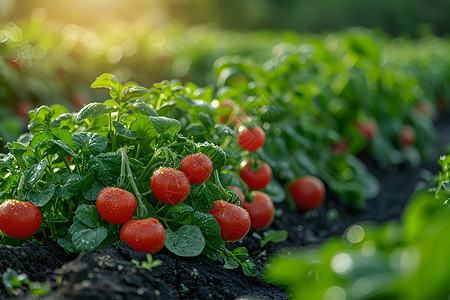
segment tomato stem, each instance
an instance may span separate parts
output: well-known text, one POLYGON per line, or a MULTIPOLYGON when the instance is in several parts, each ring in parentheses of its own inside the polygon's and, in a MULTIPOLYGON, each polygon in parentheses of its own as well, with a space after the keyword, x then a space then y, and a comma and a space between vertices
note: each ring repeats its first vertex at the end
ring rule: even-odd
POLYGON ((214 179, 216 184, 224 195, 226 195, 227 201, 230 200, 231 197, 225 189, 222 184, 220 180, 218 170, 215 170, 214 173, 214 179))
POLYGON ((152 169, 154 161, 156 158, 160 153, 162 148, 160 148, 154 153, 151 159, 144 169, 141 174, 138 178, 137 180, 138 182, 142 182, 145 178, 146 177, 148 172, 152 169))

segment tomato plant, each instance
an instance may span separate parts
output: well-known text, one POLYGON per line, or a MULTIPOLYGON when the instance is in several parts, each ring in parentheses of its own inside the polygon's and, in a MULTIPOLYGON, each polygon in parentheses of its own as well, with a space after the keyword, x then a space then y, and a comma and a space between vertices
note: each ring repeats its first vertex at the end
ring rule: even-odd
POLYGON ((260 160, 255 163, 245 161, 242 169, 239 174, 243 181, 247 184, 249 188, 253 190, 257 190, 265 188, 270 182, 272 178, 272 171, 270 167, 267 163, 262 163, 260 160))
POLYGON ((204 182, 208 180, 212 173, 213 169, 213 165, 211 159, 206 155, 202 153, 194 153, 196 154, 191 154, 184 157, 181 161, 181 165, 180 170, 188 177, 190 184, 199 184, 204 182))
POLYGON ((325 197, 325 189, 324 185, 321 180, 316 177, 312 176, 304 176, 296 179, 288 185, 288 190, 298 208, 305 210, 312 210, 316 209, 320 207, 325 197))
POLYGON ((165 230, 162 224, 157 220, 153 218, 147 218, 145 219, 132 219, 123 224, 120 230, 120 240, 127 242, 134 250, 144 252, 151 254, 155 254, 156 253, 163 248, 165 240, 165 230))
POLYGON ((0 230, 5 234, 13 238, 20 239, 24 239, 34 235, 41 225, 42 219, 41 210, 32 203, 27 201, 7 200, 0 205, 0 230))
POLYGON ((98 212, 100 216, 108 222, 117 225, 122 224, 131 219, 135 213, 137 208, 137 200, 135 196, 129 192, 125 190, 119 188, 111 187, 107 187, 100 192, 97 198, 96 203, 96 207, 98 212))
POLYGON ((237 186, 229 185, 231 186, 227 186, 227 188, 231 190, 236 192, 240 200, 241 204, 243 203, 245 199, 245 195, 241 188, 240 188, 237 186))
POLYGON ((271 198, 266 194, 257 190, 252 192, 253 197, 253 201, 243 201, 242 207, 247 210, 250 217, 251 223, 250 230, 258 230, 263 229, 270 225, 273 219, 274 215, 274 206, 271 198))
POLYGON ((250 228, 251 224, 249 213, 243 208, 231 203, 221 200, 215 201, 213 206, 211 209, 210 214, 214 216, 219 225, 221 229, 221 237, 223 241, 237 241, 243 238, 248 232, 250 228))
POLYGON ((182 171, 176 170, 172 168, 158 168, 153 174, 151 178, 151 185, 152 194, 161 202, 173 205, 177 204, 181 202, 186 198, 189 193, 190 188, 189 181, 188 177, 182 171))

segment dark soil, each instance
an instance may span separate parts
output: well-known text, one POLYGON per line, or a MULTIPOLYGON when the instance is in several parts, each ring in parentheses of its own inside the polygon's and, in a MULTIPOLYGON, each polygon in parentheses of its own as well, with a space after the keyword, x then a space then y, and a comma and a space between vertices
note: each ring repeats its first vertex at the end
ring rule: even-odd
MULTIPOLYGON (((28 241, 22 246, 16 248, 0 245, 0 275, 9 267, 20 273, 26 273, 31 280, 46 283, 52 287, 52 292, 40 298, 45 299, 225 299, 285 299, 289 296, 283 288, 266 283, 261 276, 247 277, 239 270, 225 270, 220 262, 212 262, 203 257, 189 258, 181 258, 164 249, 153 257, 162 261, 162 265, 150 271, 136 267, 130 260, 134 259, 140 261, 146 260, 145 254, 133 250, 123 242, 117 243, 103 250, 93 253, 84 253, 77 256, 67 255, 56 243, 49 241, 41 246, 34 242, 28 241)), ((417 167, 403 166, 391 171, 381 170, 370 158, 362 158, 368 168, 380 181, 381 193, 374 199, 368 201, 366 210, 358 213, 347 209, 338 202, 332 194, 328 194, 325 204, 317 211, 305 213, 289 209, 285 202, 276 205, 277 209, 283 210, 283 214, 275 219, 269 229, 277 230, 286 229, 289 233, 287 240, 280 243, 270 243, 261 249, 258 239, 249 234, 244 240, 236 243, 233 247, 244 245, 248 248, 250 256, 257 263, 258 269, 262 270, 268 258, 282 248, 294 248, 314 245, 322 243, 330 237, 342 234, 349 225, 359 222, 368 221, 381 222, 392 219, 398 219, 409 198, 421 180, 425 170, 436 175, 439 171, 437 157, 444 152, 443 146, 449 141, 450 125, 445 120, 437 121, 437 143, 429 160, 417 167), (339 213, 339 218, 331 220, 327 215, 331 208, 339 213)), ((27 289, 16 289, 16 297, 33 299, 27 289)), ((0 283, 0 299, 10 298, 0 283)))

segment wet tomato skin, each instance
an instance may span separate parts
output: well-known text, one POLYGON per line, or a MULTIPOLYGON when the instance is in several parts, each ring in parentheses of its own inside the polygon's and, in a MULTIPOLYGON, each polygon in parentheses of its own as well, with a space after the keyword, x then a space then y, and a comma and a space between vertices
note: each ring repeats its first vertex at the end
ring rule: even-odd
POLYGON ((136 211, 137 207, 137 200, 135 196, 131 193, 123 189, 118 188, 114 187, 107 187, 102 190, 97 197, 96 206, 99 215, 109 223, 117 225, 123 224, 132 218, 136 211))
POLYGON ((296 179, 288 185, 288 190, 290 194, 293 198, 298 208, 305 211, 309 210, 313 210, 319 207, 322 203, 325 197, 325 189, 324 185, 321 180, 316 177, 312 176, 305 176, 296 179))
POLYGON ((189 155, 185 156, 181 161, 181 165, 180 170, 188 177, 190 184, 199 184, 204 182, 208 180, 212 173, 213 169, 213 164, 209 156, 202 153, 196 153, 189 155))
POLYGON ((7 236, 18 239, 24 239, 34 235, 41 225, 42 219, 42 215, 40 209, 35 205, 28 201, 6 200, 0 207, 0 230, 7 236))
POLYGON ((186 198, 189 193, 190 189, 190 185, 188 177, 182 172, 178 170, 171 168, 162 167, 155 171, 152 176, 150 182, 151 190, 153 195, 160 201, 167 204, 175 205, 181 202, 186 198))
POLYGON ((259 163, 259 169, 253 171, 249 162, 246 162, 243 167, 239 174, 241 178, 248 186, 252 190, 259 190, 265 188, 270 182, 272 178, 272 171, 270 167, 267 163, 259 163))
POLYGON ((218 223, 221 229, 221 237, 223 241, 231 241, 229 242, 237 241, 243 238, 247 234, 250 229, 251 223, 249 213, 243 208, 234 204, 221 200, 216 200, 209 214, 212 214, 218 223))
POLYGON ((139 219, 132 219, 123 224, 120 231, 120 240, 127 242, 134 250, 144 252, 151 254, 155 254, 163 248, 165 240, 165 230, 162 224, 157 220, 153 218, 139 219))
POLYGON ((266 194, 262 192, 258 191, 253 191, 252 194, 254 200, 250 202, 248 201, 243 201, 242 207, 247 210, 250 216, 251 224, 250 230, 259 230, 265 228, 270 225, 273 219, 274 215, 274 206, 271 198, 266 194))
POLYGON ((250 129, 243 125, 240 125, 238 129, 238 143, 242 148, 251 152, 255 152, 256 151, 264 145, 265 139, 265 134, 263 130, 260 126, 257 126, 251 129, 250 129))

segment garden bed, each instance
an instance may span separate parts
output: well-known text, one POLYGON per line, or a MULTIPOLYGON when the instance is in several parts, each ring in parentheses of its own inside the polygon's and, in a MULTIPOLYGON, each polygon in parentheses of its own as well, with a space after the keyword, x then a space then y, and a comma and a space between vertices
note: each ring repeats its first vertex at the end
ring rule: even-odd
MULTIPOLYGON (((130 260, 146 261, 145 253, 135 251, 123 242, 116 243, 105 249, 92 253, 83 253, 78 255, 68 254, 55 242, 49 241, 40 246, 35 242, 29 241, 18 248, 0 245, 0 270, 2 274, 9 267, 20 273, 26 273, 31 281, 44 283, 52 287, 52 291, 41 299, 255 299, 284 299, 289 296, 283 288, 266 283, 260 274, 254 277, 246 277, 240 269, 230 270, 222 268, 222 263, 210 261, 204 257, 184 258, 175 255, 165 249, 154 255, 154 259, 162 260, 162 265, 150 270, 136 267, 130 260)), ((349 225, 357 222, 368 221, 381 222, 399 217, 404 207, 417 185, 422 182, 424 174, 435 174, 440 170, 436 161, 449 139, 450 125, 444 116, 436 123, 437 131, 437 142, 428 161, 416 167, 406 165, 390 170, 381 169, 369 158, 361 157, 370 171, 380 180, 381 192, 377 197, 368 201, 366 209, 361 212, 354 212, 342 206, 332 193, 328 193, 325 203, 319 210, 305 213, 290 209, 285 201, 276 205, 277 209, 283 211, 282 216, 276 217, 268 230, 287 230, 290 234, 285 241, 278 243, 269 243, 261 248, 257 238, 250 234, 241 241, 235 242, 236 246, 244 245, 248 248, 250 256, 256 263, 259 270, 263 269, 268 258, 281 249, 308 246, 319 244, 331 237, 342 234, 349 225), (330 216, 330 211, 339 213, 330 216)), ((15 296, 22 298, 33 298, 25 287, 15 290, 15 296)), ((5 299, 9 297, 2 285, 0 299, 5 299)))

